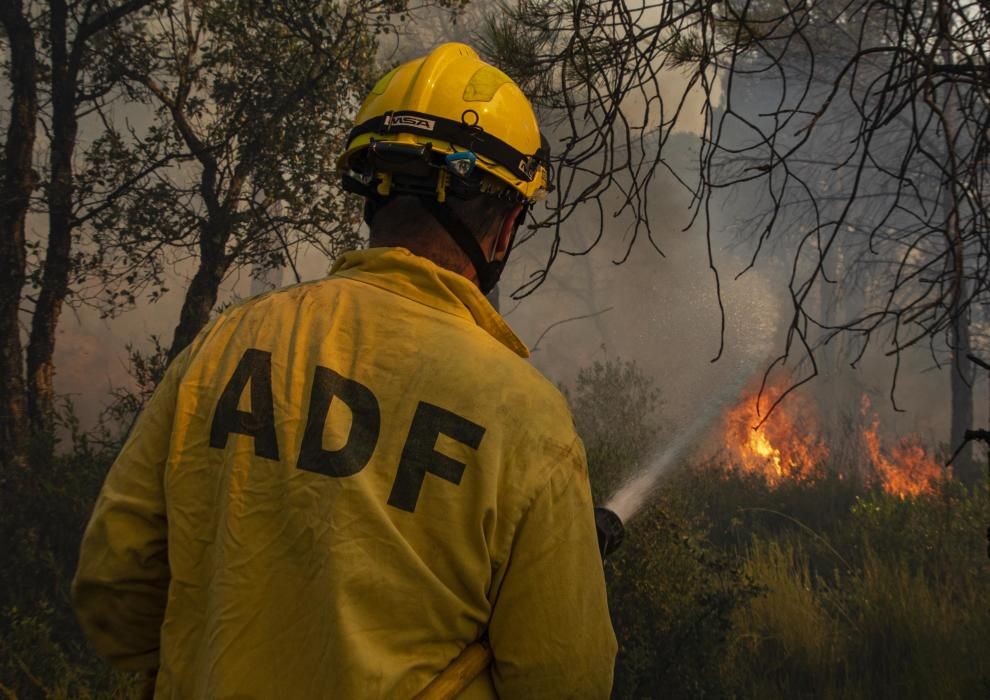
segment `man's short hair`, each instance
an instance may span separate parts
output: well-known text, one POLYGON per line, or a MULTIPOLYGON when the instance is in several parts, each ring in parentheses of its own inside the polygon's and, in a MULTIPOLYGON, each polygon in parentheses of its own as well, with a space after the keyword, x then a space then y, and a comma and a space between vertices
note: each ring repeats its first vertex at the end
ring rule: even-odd
MULTIPOLYGON (((375 213, 370 223, 370 246, 405 246, 414 241, 421 247, 427 246, 439 236, 449 237, 444 228, 423 205, 418 197, 402 195, 392 198, 375 213)), ((486 192, 470 199, 448 198, 446 203, 465 224, 477 240, 481 240, 515 208, 516 203, 486 192)))

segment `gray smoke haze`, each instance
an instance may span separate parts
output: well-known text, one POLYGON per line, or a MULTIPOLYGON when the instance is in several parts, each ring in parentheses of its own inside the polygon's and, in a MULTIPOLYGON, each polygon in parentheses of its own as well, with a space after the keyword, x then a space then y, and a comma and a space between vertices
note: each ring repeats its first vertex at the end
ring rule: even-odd
MULTIPOLYGON (((546 264, 553 236, 547 231, 515 250, 500 288, 502 313, 534 351, 532 362, 554 382, 568 384, 579 369, 599 359, 635 360, 663 391, 665 419, 674 432, 687 432, 705 406, 753 373, 754 357, 767 358, 780 352, 790 311, 786 271, 767 254, 740 280, 732 279, 748 260, 750 248, 733 237, 739 221, 752 215, 747 201, 724 200, 714 211, 712 224, 715 259, 721 271, 727 323, 723 358, 712 364, 720 344, 719 312, 702 229, 683 230, 690 220, 689 198, 673 179, 660 177, 651 191, 655 241, 667 257, 660 256, 641 233, 622 266, 613 263, 626 255, 631 230, 627 219, 608 219, 602 241, 586 255, 559 254, 547 283, 518 303, 509 296, 546 264)), ((133 385, 127 372, 125 345, 147 346, 152 333, 170 342, 190 269, 176 268, 172 290, 161 300, 107 321, 87 307, 63 313, 56 355, 56 390, 73 397, 85 424, 91 424, 107 401, 108 389, 133 385)), ((896 433, 917 432, 934 444, 946 440, 948 415, 948 369, 935 370, 923 348, 906 355, 897 396, 904 413, 894 413, 883 399, 889 386, 894 361, 870 350, 857 370, 847 368, 802 390, 821 394, 854 416, 859 392, 873 392, 886 430, 896 433)), ((391 65, 444 40, 471 40, 472 29, 463 18, 455 25, 441 12, 404 26, 402 35, 382 45, 381 62, 391 65)), ((250 271, 244 269, 223 284, 221 303, 247 297, 267 287, 296 281, 287 271, 261 282, 251 280, 250 271)), ((596 234, 598 216, 590 207, 565 226, 563 249, 569 252, 583 250, 596 234)), ((697 152, 698 140, 689 128, 668 141, 666 159, 687 162, 697 152)), ((298 260, 302 280, 325 275, 328 261, 315 256, 298 260)), ((986 400, 977 400, 977 423, 987 421, 986 400)), ((663 83, 676 89, 676 74, 663 83)))

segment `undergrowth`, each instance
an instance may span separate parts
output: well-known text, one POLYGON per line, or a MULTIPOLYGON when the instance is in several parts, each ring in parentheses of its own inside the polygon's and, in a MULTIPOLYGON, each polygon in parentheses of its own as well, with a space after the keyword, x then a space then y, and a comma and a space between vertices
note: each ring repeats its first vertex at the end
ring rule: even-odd
MULTIPOLYGON (((849 465, 826 465, 824 476, 813 483, 792 482, 771 489, 760 477, 729 472, 718 459, 685 466, 665 482, 652 502, 628 524, 625 544, 606 564, 610 607, 620 646, 614 696, 620 698, 677 697, 804 698, 981 698, 990 696, 990 563, 985 532, 990 519, 990 502, 985 486, 970 490, 956 482, 945 482, 936 493, 905 500, 836 474, 863 473, 849 465)), ((571 391, 577 424, 587 447, 591 474, 599 499, 610 495, 649 449, 666 440, 665 430, 654 421, 661 398, 633 363, 612 362, 581 373, 571 391), (619 424, 585 419, 590 410, 607 417, 621 410, 627 418, 619 424), (630 430, 651 437, 611 449, 630 430)))
POLYGON ((69 601, 69 588, 75 568, 81 536, 104 475, 113 457, 115 445, 111 442, 96 442, 81 432, 69 404, 61 414, 67 449, 59 449, 54 439, 35 435, 27 470, 2 474, 4 506, 0 518, 0 537, 5 544, 3 565, 0 569, 0 692, 7 698, 35 698, 72 699, 133 697, 138 685, 132 675, 113 672, 89 649, 78 627, 69 601))

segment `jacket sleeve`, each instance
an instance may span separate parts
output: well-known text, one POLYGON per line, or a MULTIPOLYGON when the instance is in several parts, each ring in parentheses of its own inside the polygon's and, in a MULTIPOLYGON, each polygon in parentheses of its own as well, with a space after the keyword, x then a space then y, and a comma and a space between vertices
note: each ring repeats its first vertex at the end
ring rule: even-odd
POLYGON ((500 698, 607 698, 610 694, 617 645, 608 612, 602 563, 597 544, 592 502, 583 447, 578 439, 569 456, 555 470, 547 484, 539 491, 517 526, 509 558, 493 580, 493 590, 497 589, 488 632, 494 655, 492 674, 500 698))
POLYGON ((83 537, 77 570, 72 585, 73 604, 82 630, 98 652, 119 668, 134 670, 153 668, 158 665, 159 630, 163 620, 170 577, 166 543, 167 526, 163 484, 164 469, 168 454, 179 378, 186 355, 181 353, 174 361, 133 427, 119 455, 109 470, 83 537))

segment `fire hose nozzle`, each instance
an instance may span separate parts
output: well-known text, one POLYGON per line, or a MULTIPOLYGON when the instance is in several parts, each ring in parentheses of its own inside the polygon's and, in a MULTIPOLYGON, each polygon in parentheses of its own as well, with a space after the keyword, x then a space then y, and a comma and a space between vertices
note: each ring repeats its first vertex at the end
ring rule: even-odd
POLYGON ((604 507, 596 507, 594 511, 599 547, 603 559, 618 548, 624 538, 624 526, 618 515, 613 511, 604 507))

